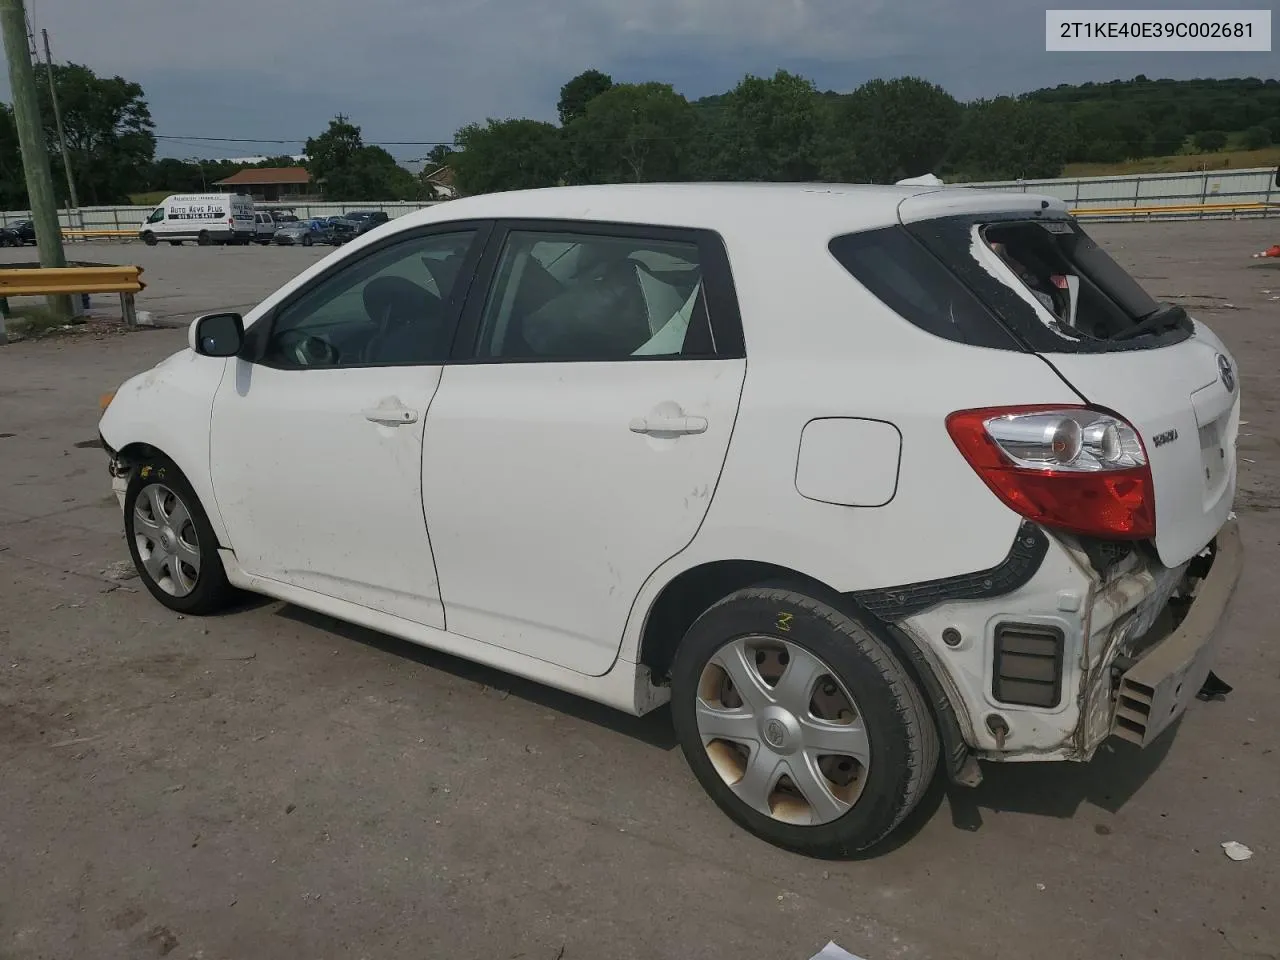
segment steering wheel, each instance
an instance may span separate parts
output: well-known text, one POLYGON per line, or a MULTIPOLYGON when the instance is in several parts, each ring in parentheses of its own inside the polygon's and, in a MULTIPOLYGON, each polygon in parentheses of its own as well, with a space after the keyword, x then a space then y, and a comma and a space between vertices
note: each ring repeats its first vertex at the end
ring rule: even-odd
POLYGON ((281 333, 276 339, 276 347, 282 356, 298 366, 306 367, 331 366, 337 364, 340 358, 337 348, 325 339, 296 330, 289 330, 281 333))

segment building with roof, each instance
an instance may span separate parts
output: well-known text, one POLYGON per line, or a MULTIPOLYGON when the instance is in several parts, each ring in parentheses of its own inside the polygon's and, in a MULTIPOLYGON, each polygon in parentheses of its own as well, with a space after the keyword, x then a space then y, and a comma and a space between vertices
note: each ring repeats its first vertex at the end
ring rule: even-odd
POLYGON ((306 168, 300 167, 250 168, 241 170, 231 176, 216 182, 216 186, 227 192, 247 193, 260 201, 271 202, 290 199, 310 199, 318 193, 306 168))

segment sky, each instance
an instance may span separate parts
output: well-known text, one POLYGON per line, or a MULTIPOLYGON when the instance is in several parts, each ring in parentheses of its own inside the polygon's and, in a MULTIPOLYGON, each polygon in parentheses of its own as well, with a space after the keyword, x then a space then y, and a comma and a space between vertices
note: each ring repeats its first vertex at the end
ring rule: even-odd
MULTIPOLYGON (((430 147, 391 141, 448 141, 465 122, 520 116, 554 121, 559 87, 582 69, 597 68, 619 81, 666 81, 690 99, 728 90, 747 74, 770 75, 779 67, 806 75, 821 88, 848 91, 869 78, 914 75, 936 82, 961 99, 1012 94, 1044 86, 1119 78, 1280 76, 1280 53, 1045 53, 1045 6, 1024 0, 358 0, 26 0, 33 28, 49 30, 55 61, 83 63, 102 75, 119 75, 142 84, 155 122, 160 156, 237 156, 299 152, 301 143, 205 143, 194 137, 301 139, 323 132, 329 119, 341 112, 362 128, 366 142, 381 142, 402 161, 421 157, 430 147)), ((1158 8, 1267 7, 1261 2, 1162 0, 1158 8)), ((1090 9, 1132 9, 1139 4, 1092 1, 1090 9)), ((0 74, 0 97, 8 99, 8 77, 0 74)))

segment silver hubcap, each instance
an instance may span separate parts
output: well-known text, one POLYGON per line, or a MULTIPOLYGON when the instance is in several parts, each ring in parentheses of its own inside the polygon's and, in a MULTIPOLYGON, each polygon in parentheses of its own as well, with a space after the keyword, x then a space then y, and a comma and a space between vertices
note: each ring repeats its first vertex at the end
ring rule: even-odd
POLYGON ((162 590, 175 597, 183 597, 191 593, 198 583, 201 560, 197 534, 186 506, 172 490, 162 484, 152 483, 143 488, 137 497, 134 514, 134 535, 139 557, 146 573, 162 590))
POLYGON ((862 791, 870 761, 870 745, 860 711, 843 683, 823 660, 797 645, 773 637, 749 636, 724 644, 705 666, 699 684, 695 718, 706 753, 723 780, 742 801, 759 812, 786 823, 814 826, 835 820, 852 808, 862 791))

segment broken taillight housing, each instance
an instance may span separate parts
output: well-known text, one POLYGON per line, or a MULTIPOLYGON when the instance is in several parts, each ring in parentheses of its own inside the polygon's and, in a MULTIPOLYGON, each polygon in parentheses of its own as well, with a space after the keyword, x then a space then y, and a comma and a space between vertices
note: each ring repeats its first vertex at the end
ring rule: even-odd
POLYGON ((959 411, 947 417, 947 429, 962 454, 992 491, 1017 514, 1046 526, 1102 539, 1149 539, 1155 536, 1154 486, 1143 443, 1132 425, 1109 413, 1083 407, 1018 406, 959 411))

